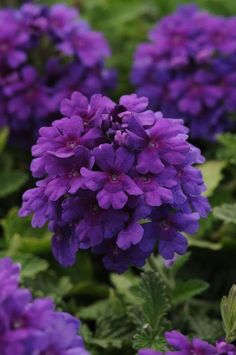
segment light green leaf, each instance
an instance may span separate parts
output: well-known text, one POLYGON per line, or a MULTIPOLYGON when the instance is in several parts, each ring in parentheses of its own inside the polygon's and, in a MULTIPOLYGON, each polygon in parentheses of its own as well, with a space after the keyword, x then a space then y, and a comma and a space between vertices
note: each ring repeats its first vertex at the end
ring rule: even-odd
POLYGON ((226 222, 227 223, 232 223, 236 224, 236 204, 223 204, 222 206, 216 207, 213 210, 213 212, 214 216, 226 222))
POLYGON ((18 209, 15 207, 10 210, 7 215, 0 223, 3 229, 3 234, 6 244, 6 248, 17 251, 18 250, 23 252, 36 254, 46 252, 51 249, 50 248, 51 233, 46 228, 36 229, 32 228, 31 223, 31 217, 21 218, 18 215, 18 209))
POLYGON ((233 285, 230 290, 228 296, 224 296, 221 301, 221 306, 220 304, 221 310, 221 314, 222 316, 224 329, 226 334, 226 340, 229 342, 233 342, 236 338, 236 285, 233 285))
POLYGON ((172 300, 173 304, 178 304, 183 302, 194 297, 199 294, 200 294, 206 290, 209 286, 205 281, 198 279, 191 279, 193 280, 183 281, 179 281, 176 286, 172 293, 172 300))
POLYGON ((21 265, 21 273, 20 273, 22 282, 23 280, 30 278, 34 278, 37 274, 46 270, 48 270, 47 269, 49 265, 47 261, 41 258, 35 256, 29 255, 31 254, 15 253, 14 255, 10 254, 9 253, 4 251, 0 253, 1 257, 7 256, 11 256, 11 257, 16 263, 20 263, 21 265))
POLYGON ((226 162, 222 161, 209 161, 204 164, 198 167, 201 171, 203 175, 203 179, 206 185, 207 189, 207 190, 205 194, 207 197, 211 196, 219 184, 223 177, 223 173, 222 172, 225 166, 226 166, 226 162))

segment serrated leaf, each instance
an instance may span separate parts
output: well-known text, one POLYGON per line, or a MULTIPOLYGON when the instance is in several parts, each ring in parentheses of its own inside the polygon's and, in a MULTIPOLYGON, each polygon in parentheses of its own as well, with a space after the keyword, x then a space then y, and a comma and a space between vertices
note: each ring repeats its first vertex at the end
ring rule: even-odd
POLYGON ((136 350, 141 349, 150 348, 150 343, 154 344, 156 344, 152 346, 152 350, 153 349, 163 352, 166 350, 166 342, 165 338, 157 335, 154 339, 152 339, 150 334, 147 329, 144 328, 142 332, 139 333, 134 336, 134 340, 133 345, 136 350))
POLYGON ((232 223, 236 224, 236 204, 224 204, 224 205, 217 207, 214 208, 213 211, 214 216, 226 222, 227 223, 232 223))
POLYGON ((178 304, 190 299, 199 294, 200 294, 206 290, 209 286, 205 281, 198 279, 192 279, 194 280, 183 281, 179 281, 176 286, 173 290, 172 295, 172 300, 173 304, 178 304))
POLYGON ((129 310, 130 317, 132 318, 137 327, 137 332, 135 336, 133 346, 137 351, 140 345, 146 346, 151 348, 157 346, 156 338, 162 337, 163 330, 164 318, 170 306, 169 300, 168 299, 165 285, 160 277, 157 272, 151 271, 149 270, 142 274, 138 292, 140 299, 140 304, 132 307, 129 310), (140 343, 142 338, 142 344, 140 343))
POLYGON ((233 342, 236 338, 236 285, 233 285, 230 290, 228 296, 224 296, 221 301, 221 306, 220 304, 222 318, 223 320, 223 325, 226 335, 226 340, 229 342, 233 342))
POLYGON ((14 192, 18 190, 25 184, 28 179, 28 175, 24 173, 19 171, 8 171, 6 172, 1 172, 0 175, 0 198, 3 198, 14 192))
POLYGON ((208 161, 202 165, 197 167, 201 170, 201 171, 203 175, 203 179, 206 185, 207 189, 206 193, 204 194, 208 197, 211 196, 219 184, 223 177, 223 173, 222 172, 225 166, 226 166, 226 162, 224 161, 208 161))

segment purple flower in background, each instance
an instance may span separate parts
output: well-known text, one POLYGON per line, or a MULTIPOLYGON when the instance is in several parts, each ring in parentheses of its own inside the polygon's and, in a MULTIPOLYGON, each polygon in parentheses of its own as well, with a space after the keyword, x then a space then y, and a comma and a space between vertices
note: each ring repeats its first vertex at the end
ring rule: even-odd
POLYGON ((208 342, 198 338, 194 338, 190 340, 183 334, 177 331, 165 332, 165 336, 168 346, 172 347, 174 350, 168 350, 164 352, 161 352, 150 349, 143 349, 139 350, 138 355, 170 355, 174 354, 185 355, 195 354, 208 355, 232 355, 236 354, 236 348, 234 345, 226 343, 224 340, 218 340, 215 345, 208 344, 208 342))
POLYGON ((27 54, 25 50, 29 39, 29 34, 24 29, 23 23, 18 21, 16 12, 9 10, 1 10, 0 13, 0 66, 3 69, 8 67, 13 68, 13 70, 26 61, 27 57, 27 54))
POLYGON ((105 60, 110 54, 108 45, 102 34, 91 30, 88 24, 80 18, 77 9, 61 4, 56 4, 50 7, 28 3, 23 5, 17 10, 10 9, 0 10, 0 89, 1 93, 0 112, 4 111, 4 116, 0 122, 1 126, 10 126, 10 142, 14 145, 29 148, 38 136, 38 131, 40 127, 50 124, 59 111, 61 100, 76 90, 81 92, 89 98, 96 93, 103 93, 107 90, 114 88, 116 81, 116 72, 105 67, 105 60))
POLYGON ((51 126, 40 128, 38 141, 32 148, 33 159, 31 169, 33 176, 38 179, 36 187, 25 192, 23 196, 23 204, 20 210, 21 217, 33 213, 32 225, 38 228, 48 222, 48 227, 53 233, 52 245, 53 255, 64 266, 72 265, 75 261, 77 252, 81 249, 89 249, 96 254, 101 254, 104 264, 107 269, 123 272, 131 265, 142 267, 147 259, 157 245, 160 254, 167 260, 174 258, 176 254, 182 255, 187 250, 187 241, 182 233, 194 234, 197 230, 200 216, 205 217, 210 209, 207 199, 201 195, 205 188, 201 173, 193 164, 201 164, 204 160, 198 149, 187 142, 187 130, 184 126, 182 120, 163 118, 160 112, 154 112, 148 109, 148 100, 144 97, 138 97, 134 94, 122 96, 117 104, 102 95, 95 95, 89 100, 79 92, 74 92, 70 99, 64 99, 61 105, 62 119, 54 121, 51 126))
POLYGON ((53 301, 48 298, 40 298, 33 300, 30 291, 19 287, 20 267, 18 264, 14 264, 10 258, 4 258, 0 260, 0 347, 2 355, 8 355, 15 354, 19 355, 34 354, 74 354, 89 355, 85 349, 82 337, 77 334, 81 323, 74 317, 69 314, 55 311, 53 301))
POLYGON ((138 45, 135 55, 132 73, 132 81, 136 88, 138 94, 147 96, 150 100, 151 107, 162 111, 164 115, 183 118, 190 129, 190 136, 194 139, 214 140, 217 134, 231 128, 230 114, 236 111, 236 93, 235 74, 236 37, 233 29, 236 24, 236 17, 226 18, 210 14, 199 9, 194 5, 179 6, 176 12, 162 19, 149 34, 149 42, 138 45))

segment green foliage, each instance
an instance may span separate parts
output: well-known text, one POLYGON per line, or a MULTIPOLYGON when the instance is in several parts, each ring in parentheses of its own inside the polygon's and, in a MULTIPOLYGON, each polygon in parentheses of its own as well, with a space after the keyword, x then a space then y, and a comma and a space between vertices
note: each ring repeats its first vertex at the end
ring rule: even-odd
POLYGON ((233 285, 230 290, 228 296, 224 296, 222 299, 220 307, 221 307, 221 313, 223 321, 223 324, 226 335, 226 340, 229 342, 236 340, 236 285, 233 285))
POLYGON ((206 195, 208 197, 212 195, 215 190, 218 186, 223 177, 223 173, 222 172, 225 167, 226 163, 223 161, 219 161, 213 160, 215 161, 208 161, 201 166, 199 166, 199 168, 203 174, 203 178, 207 188, 206 195))
POLYGON ((193 280, 182 281, 178 282, 176 286, 173 290, 172 296, 172 300, 173 304, 177 304, 181 303, 198 295, 207 290, 209 286, 208 283, 204 282, 203 280, 197 279, 191 279, 193 280))
POLYGON ((229 133, 223 133, 225 134, 221 134, 218 138, 218 142, 219 141, 221 145, 221 149, 220 149, 218 154, 221 159, 227 159, 230 163, 235 164, 236 162, 236 135, 229 133))
POLYGON ((151 271, 147 271, 142 274, 140 284, 138 288, 137 293, 140 299, 139 303, 129 309, 129 313, 137 327, 137 331, 134 337, 134 341, 133 345, 136 350, 143 348, 153 348, 159 350, 164 350, 165 342, 163 338, 163 333, 166 326, 166 322, 165 317, 167 312, 170 308, 170 303, 168 298, 165 284, 160 277, 157 272, 151 271))
POLYGON ((1 188, 0 191, 0 198, 3 198, 14 192, 19 190, 26 182, 28 178, 27 174, 24 173, 19 171, 6 171, 0 173, 1 188))
POLYGON ((4 198, 13 193, 18 191, 22 186, 24 186, 28 179, 28 175, 24 172, 14 169, 13 162, 13 157, 9 153, 5 152, 6 147, 8 139, 9 132, 7 128, 0 129, 0 183, 1 181, 0 190, 0 199, 4 198))
POLYGON ((227 223, 232 223, 236 224, 236 204, 223 204, 222 206, 216 207, 214 208, 213 212, 215 216, 216 217, 220 219, 227 223))
POLYGON ((37 254, 41 254, 50 251, 50 244, 51 234, 46 228, 36 229, 32 228, 31 223, 31 217, 21 218, 18 215, 18 208, 12 208, 8 213, 5 218, 0 221, 0 223, 3 229, 3 235, 5 243, 5 248, 11 250, 11 254, 17 251, 21 251, 27 253, 37 254))

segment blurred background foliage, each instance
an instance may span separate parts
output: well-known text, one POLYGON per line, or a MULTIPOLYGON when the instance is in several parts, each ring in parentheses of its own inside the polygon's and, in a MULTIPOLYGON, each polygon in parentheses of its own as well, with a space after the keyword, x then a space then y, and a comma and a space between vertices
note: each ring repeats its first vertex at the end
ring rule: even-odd
MULTIPOLYGON (((133 354, 138 347, 159 345, 160 350, 163 345, 163 331, 175 327, 185 332, 213 341, 224 334, 220 318, 219 301, 235 281, 236 269, 236 234, 235 230, 236 216, 236 135, 229 133, 221 135, 214 147, 201 147, 208 160, 201 168, 208 188, 207 194, 213 207, 213 213, 205 220, 201 221, 201 227, 197 235, 189 238, 191 253, 181 258, 169 269, 165 268, 160 257, 154 257, 145 268, 146 273, 140 278, 140 271, 132 270, 122 275, 108 274, 103 268, 100 260, 86 252, 80 253, 76 265, 64 270, 52 259, 50 243, 51 236, 47 229, 34 230, 30 225, 30 218, 20 219, 17 213, 23 191, 33 184, 27 173, 29 161, 7 147, 7 130, 1 130, 0 135, 0 215, 1 221, 0 256, 9 255, 22 263, 22 284, 31 288, 36 296, 49 295, 55 299, 58 307, 76 314, 84 321, 83 334, 87 343, 93 354, 133 354), (144 307, 143 299, 151 307, 151 311, 144 307)), ((190 1, 170 0, 69 0, 64 3, 78 7, 82 16, 88 20, 93 28, 104 33, 111 46, 112 54, 108 64, 118 70, 118 89, 111 95, 115 98, 132 91, 129 81, 132 58, 136 45, 145 40, 149 29, 161 18, 171 12, 179 5, 190 1)), ((199 0, 194 2, 206 10, 225 16, 236 15, 236 2, 232 0, 199 0)), ((17 0, 1 0, 1 6, 17 6, 17 0)), ((58 2, 55 0, 43 0, 39 2, 49 5, 58 2)))

